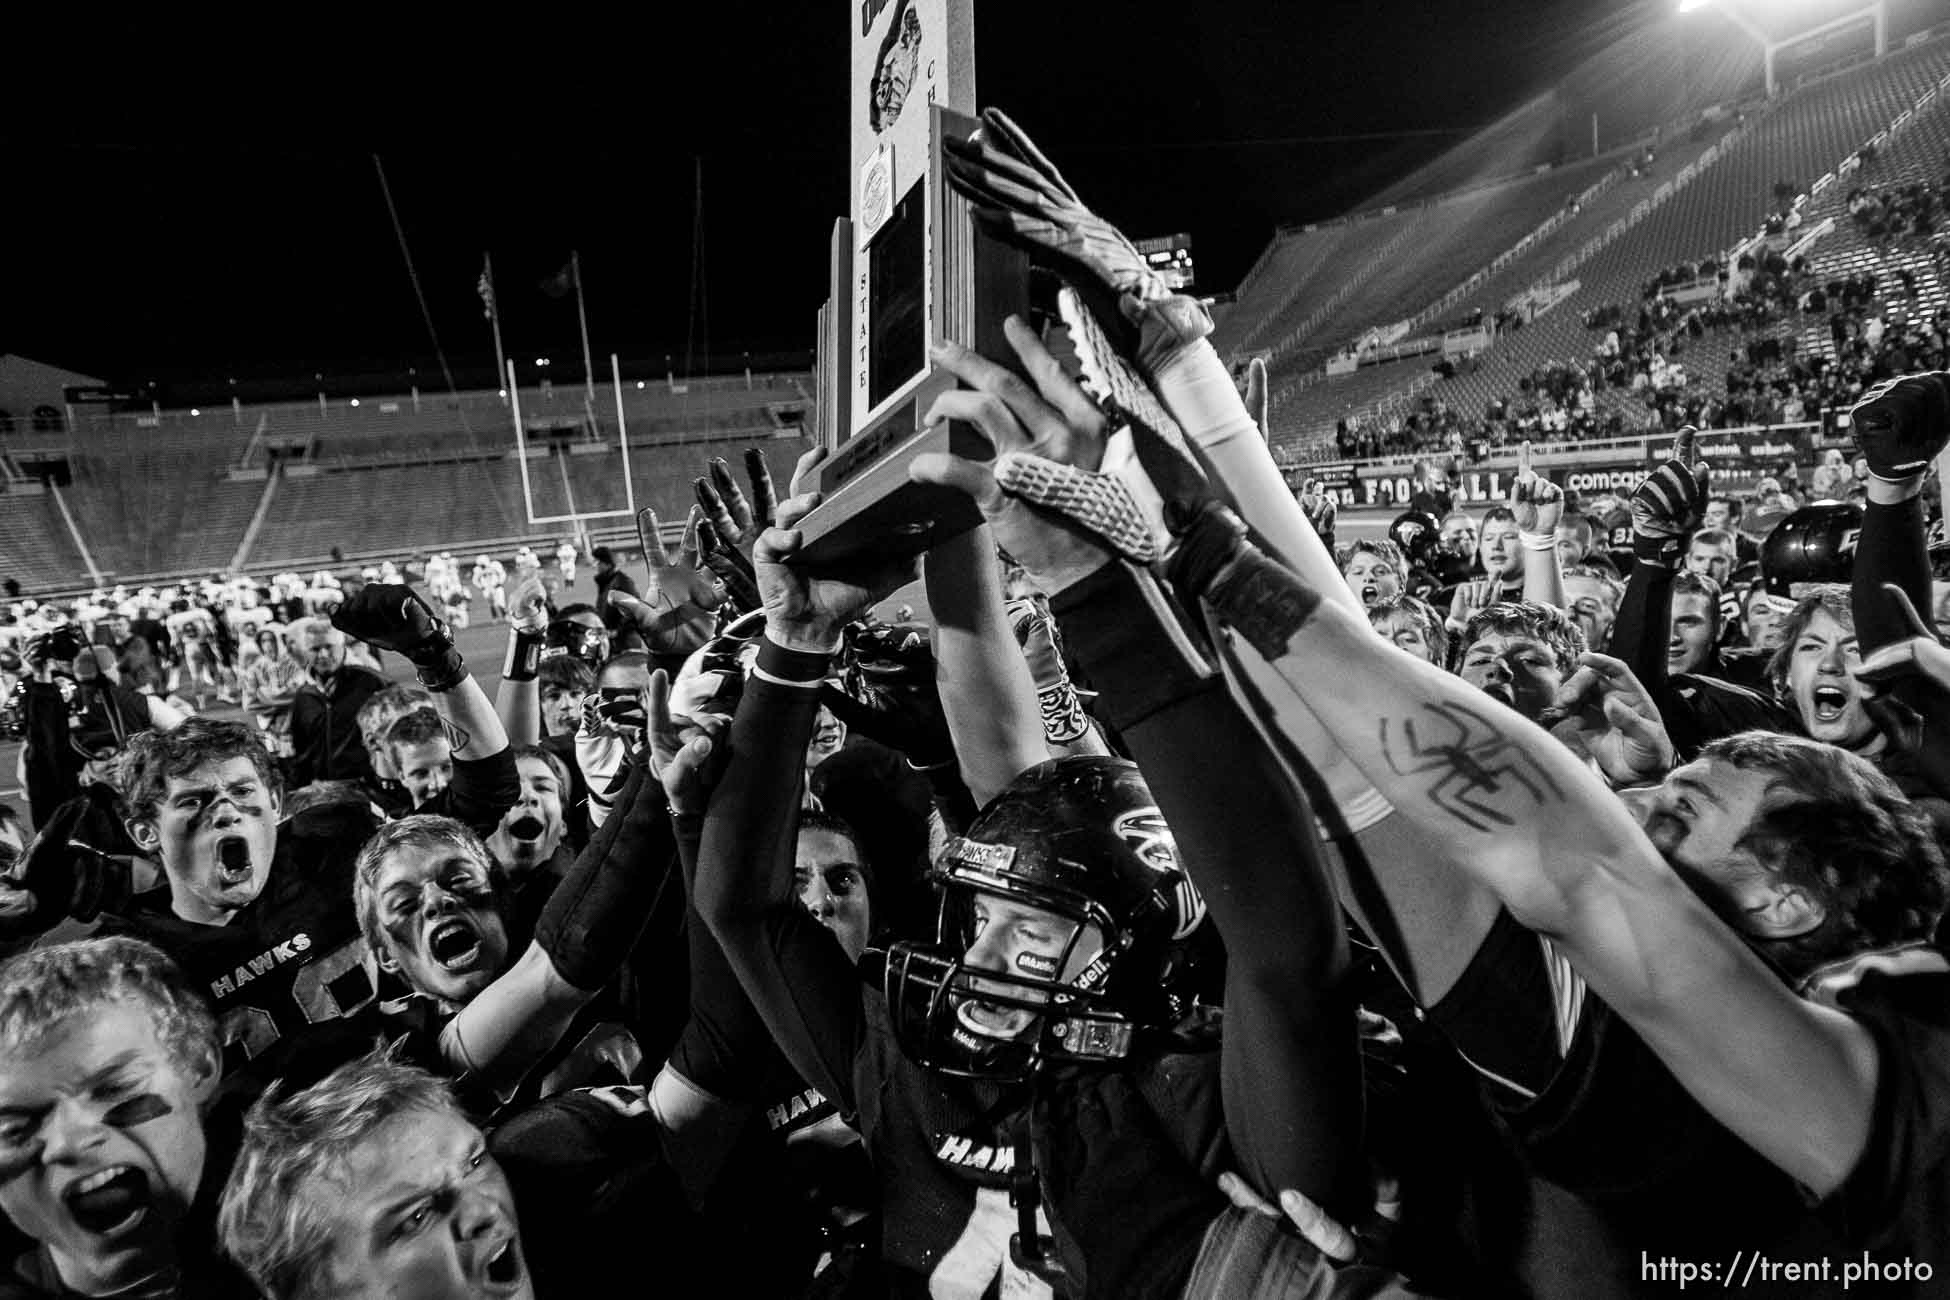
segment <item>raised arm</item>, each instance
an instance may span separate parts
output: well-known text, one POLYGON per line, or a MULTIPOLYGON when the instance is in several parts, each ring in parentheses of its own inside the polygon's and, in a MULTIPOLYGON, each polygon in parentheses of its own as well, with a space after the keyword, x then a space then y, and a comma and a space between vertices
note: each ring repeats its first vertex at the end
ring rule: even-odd
POLYGON ((1517 474, 1513 482, 1509 503, 1519 528, 1519 543, 1524 553, 1523 600, 1564 610, 1566 604, 1560 559, 1556 547, 1555 529, 1563 511, 1563 491, 1531 468, 1531 445, 1526 441, 1520 449, 1517 474))
MULTIPOLYGON (((924 456, 909 472, 971 492, 1005 545, 1053 595, 1051 607, 1140 767, 1228 949, 1227 1030, 1222 1084, 1230 1139, 1251 1180, 1269 1193, 1287 1185, 1313 1189, 1353 1214, 1369 1202, 1360 1152, 1360 1071, 1342 915, 1321 865, 1310 808, 1276 771, 1157 579, 1003 493, 989 468, 964 460, 924 456)), ((1039 390, 965 349, 949 347, 936 355, 973 388, 939 398, 930 416, 971 420, 987 434, 1004 461, 1033 445, 1049 447, 1081 467, 1100 459, 1108 423, 1020 321, 1009 321, 1006 332, 1039 390)))
POLYGON ((509 596, 509 632, 506 656, 495 700, 495 712, 511 744, 537 744, 542 738, 538 676, 540 656, 545 643, 549 612, 546 591, 537 573, 525 574, 509 596))
POLYGON ((937 685, 963 779, 977 807, 983 806, 1026 769, 1049 758, 1035 684, 1005 610, 993 534, 986 526, 967 531, 929 551, 924 568, 929 608, 934 620, 933 648, 937 667, 937 685))
POLYGON ((1376 646, 1367 628, 1245 542, 1236 524, 1209 514, 1186 539, 1174 576, 1182 589, 1200 590, 1221 618, 1254 643, 1310 694, 1322 723, 1397 811, 1447 845, 1447 864, 1484 883, 1520 923, 1554 941, 1592 987, 1640 1033, 1705 1108, 1764 1155, 1818 1193, 1839 1185, 1867 1143, 1876 1072, 1873 1043, 1857 1021, 1800 1000, 1669 868, 1627 810, 1581 762, 1538 727, 1425 662, 1388 645, 1376 646))
POLYGON ((535 938, 508 971, 466 1005, 441 1033, 441 1049, 454 1066, 478 1077, 505 1100, 560 1041, 578 1011, 615 977, 628 958, 661 893, 672 886, 675 846, 660 784, 634 768, 613 815, 580 854, 570 873, 554 891, 537 925, 535 938))
POLYGON ((853 964, 833 937, 797 902, 793 872, 804 760, 820 701, 820 691, 845 624, 903 581, 912 570, 814 576, 788 566, 802 541, 794 526, 818 501, 810 494, 782 504, 777 527, 767 530, 754 551, 756 578, 766 612, 767 632, 733 721, 728 763, 706 816, 692 903, 719 942, 732 969, 787 1058, 804 1078, 850 1113, 858 1108, 853 1087, 853 1064, 864 1033, 863 989, 853 964))

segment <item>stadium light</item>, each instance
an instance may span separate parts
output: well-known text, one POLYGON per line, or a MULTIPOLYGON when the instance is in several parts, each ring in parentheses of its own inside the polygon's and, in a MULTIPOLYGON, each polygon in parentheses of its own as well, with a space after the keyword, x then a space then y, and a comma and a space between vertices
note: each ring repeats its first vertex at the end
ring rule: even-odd
POLYGON ((190 414, 194 417, 200 416, 200 409, 196 408, 191 408, 190 414))
POLYGON ((355 408, 360 406, 360 399, 354 398, 350 400, 350 406, 355 408))
POLYGON ((1794 32, 1777 38, 1764 30, 1742 10, 1738 0, 1678 0, 1677 13, 1686 14, 1712 7, 1758 45, 1762 55, 1766 93, 1771 97, 1777 90, 1776 64, 1780 52, 1867 18, 1871 21, 1873 44, 1876 58, 1887 54, 1887 0, 1835 0, 1826 7, 1833 11, 1829 19, 1802 26, 1794 32))

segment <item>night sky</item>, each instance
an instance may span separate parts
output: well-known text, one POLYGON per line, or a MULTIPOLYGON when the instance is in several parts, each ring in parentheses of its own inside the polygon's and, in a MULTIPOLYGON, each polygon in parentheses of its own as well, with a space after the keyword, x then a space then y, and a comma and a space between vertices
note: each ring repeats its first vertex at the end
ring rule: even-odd
MULTIPOLYGON (((380 154, 440 339, 463 384, 484 382, 493 348, 474 288, 483 249, 492 249, 511 356, 575 355, 573 303, 546 300, 536 283, 581 250, 595 350, 660 365, 664 355, 808 364, 832 218, 846 210, 846 3, 641 5, 632 19, 549 6, 512 20, 483 5, 465 27, 390 11, 305 10, 319 25, 187 24, 182 17, 10 20, 13 115, 6 129, 10 247, 0 300, 0 348, 133 385, 155 378, 184 392, 232 376, 340 376, 418 366, 425 385, 438 366, 372 163, 380 154), (693 309, 694 176, 703 176, 702 313, 693 309)), ((1336 0, 1332 3, 980 3, 976 69, 983 102, 1008 108, 1056 158, 1081 193, 1132 235, 1192 232, 1202 291, 1231 290, 1278 224, 1335 215, 1554 83, 1618 30, 1617 0, 1336 0)), ((1564 139, 1588 132, 1567 108, 1564 139)))

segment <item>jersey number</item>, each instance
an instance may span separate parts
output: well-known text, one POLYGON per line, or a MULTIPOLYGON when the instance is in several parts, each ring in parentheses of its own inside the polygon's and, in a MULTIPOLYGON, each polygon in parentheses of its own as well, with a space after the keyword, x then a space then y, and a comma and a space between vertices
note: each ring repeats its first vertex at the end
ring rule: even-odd
MULTIPOLYGON (((363 939, 355 939, 296 971, 290 989, 305 1023, 314 1024, 349 1017, 372 1002, 377 993, 367 963, 368 951, 363 939)), ((246 1005, 233 1008, 222 1016, 221 1027, 227 1072, 237 1064, 256 1058, 282 1037, 276 1017, 260 1007, 246 1005)))

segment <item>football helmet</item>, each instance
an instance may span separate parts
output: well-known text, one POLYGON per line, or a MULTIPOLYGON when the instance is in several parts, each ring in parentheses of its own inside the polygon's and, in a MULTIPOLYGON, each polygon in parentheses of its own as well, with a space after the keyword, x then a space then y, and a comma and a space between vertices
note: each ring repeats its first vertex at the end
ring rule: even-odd
POLYGON ((1109 757, 1070 757, 1043 763, 1023 773, 944 849, 931 875, 943 894, 936 942, 897 942, 883 954, 882 981, 896 1037, 909 1058, 937 1073, 1003 1082, 1022 1080, 1046 1060, 1105 1061, 1127 1057, 1142 1030, 1167 1028, 1190 1010, 1195 947, 1187 942, 1204 918, 1205 905, 1180 865, 1174 840, 1134 763, 1109 757), (1020 954, 1009 971, 969 965, 965 959, 977 934, 976 905, 982 898, 1026 905, 1075 924, 1058 955, 1020 954), (979 1033, 963 1017, 969 1003, 1001 1011, 1034 1013, 1027 1026, 1010 1038, 979 1033))

